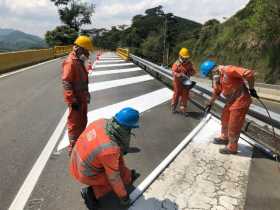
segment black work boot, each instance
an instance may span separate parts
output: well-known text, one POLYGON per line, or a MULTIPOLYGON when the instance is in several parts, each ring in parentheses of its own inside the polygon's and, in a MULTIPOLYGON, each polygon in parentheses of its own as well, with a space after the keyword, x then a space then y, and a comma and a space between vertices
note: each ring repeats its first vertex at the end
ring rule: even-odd
POLYGON ((226 155, 231 154, 237 154, 237 151, 232 151, 227 148, 228 147, 223 147, 225 148, 219 149, 219 152, 222 154, 228 154, 226 155))
POLYGON ((227 139, 223 139, 218 137, 216 138, 214 138, 213 143, 213 144, 222 145, 227 145, 229 141, 227 139))
POLYGON ((176 109, 177 105, 176 104, 172 104, 171 107, 171 111, 173 114, 177 113, 176 109))
POLYGON ((90 187, 82 188, 81 191, 81 195, 84 200, 85 204, 89 210, 98 210, 99 204, 98 200, 96 198, 94 193, 92 189, 92 187, 88 186, 90 187))

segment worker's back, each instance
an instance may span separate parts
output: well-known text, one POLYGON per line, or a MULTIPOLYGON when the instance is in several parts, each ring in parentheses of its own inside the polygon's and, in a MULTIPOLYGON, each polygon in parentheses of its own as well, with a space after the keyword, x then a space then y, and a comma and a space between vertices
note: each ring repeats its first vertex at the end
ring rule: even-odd
MULTIPOLYGON (((90 185, 88 178, 92 178, 94 176, 96 181, 99 178, 97 177, 104 178, 105 172, 102 162, 103 157, 110 156, 120 157, 120 149, 118 145, 109 138, 105 131, 106 123, 106 119, 101 119, 91 123, 85 130, 81 135, 78 140, 72 153, 70 167, 71 174, 77 179, 81 181, 82 183, 90 185)), ((89 181, 92 182, 92 179, 89 181)))

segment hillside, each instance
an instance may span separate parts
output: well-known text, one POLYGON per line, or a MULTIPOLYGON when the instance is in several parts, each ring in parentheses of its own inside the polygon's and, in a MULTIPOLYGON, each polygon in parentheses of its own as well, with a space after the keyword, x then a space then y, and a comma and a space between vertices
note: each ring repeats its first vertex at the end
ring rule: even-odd
POLYGON ((39 37, 33 35, 27 34, 23 32, 11 29, 1 29, 0 27, 0 51, 13 51, 29 49, 34 49, 43 48, 47 47, 46 42, 45 44, 44 40, 39 37))
POLYGON ((193 59, 197 64, 206 57, 209 52, 216 54, 218 61, 223 64, 230 64, 239 65, 254 69, 258 72, 257 78, 261 81, 265 81, 269 83, 277 83, 280 79, 280 61, 279 57, 280 53, 280 0, 251 0, 245 8, 241 10, 235 15, 225 22, 221 24, 217 21, 213 20, 207 22, 202 28, 198 37, 186 40, 180 45, 189 45, 193 50, 193 59))

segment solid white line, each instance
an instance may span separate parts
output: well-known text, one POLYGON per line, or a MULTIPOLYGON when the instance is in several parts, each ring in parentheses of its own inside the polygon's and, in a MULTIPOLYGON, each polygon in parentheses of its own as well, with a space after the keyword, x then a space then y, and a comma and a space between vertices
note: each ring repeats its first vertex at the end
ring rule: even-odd
POLYGON ((66 111, 57 126, 47 143, 40 155, 36 161, 28 175, 24 181, 21 187, 9 208, 9 210, 23 210, 25 205, 29 198, 32 192, 35 187, 38 180, 46 164, 60 137, 64 129, 68 113, 67 111, 66 111))
POLYGON ((31 70, 32 69, 40 66, 43 65, 56 61, 62 58, 61 56, 60 58, 58 58, 51 60, 43 62, 38 64, 23 68, 18 70, 3 74, 0 77, 0 79, 3 78, 14 75, 15 74, 29 70, 31 70))
POLYGON ((91 84, 89 84, 88 89, 89 87, 89 92, 91 92, 98 91, 115 87, 118 87, 127 85, 134 84, 151 80, 155 79, 149 75, 142 75, 144 76, 139 76, 122 79, 116 80, 112 80, 103 82, 99 82, 91 84))
POLYGON ((149 174, 141 184, 137 186, 137 187, 130 195, 130 199, 134 202, 137 198, 143 194, 143 193, 158 176, 170 163, 185 147, 193 138, 203 127, 211 118, 211 115, 209 115, 201 121, 197 127, 193 129, 189 135, 169 154, 153 171, 149 174))
POLYGON ((132 67, 134 68, 120 69, 113 70, 101 71, 94 71, 88 75, 91 76, 97 76, 106 75, 115 74, 122 73, 133 72, 138 71, 142 71, 144 70, 139 67, 132 67))
POLYGON ((120 64, 99 64, 101 65, 95 64, 96 69, 97 68, 106 67, 117 67, 122 66, 135 65, 134 63, 122 63, 120 64))
POLYGON ((103 64, 110 63, 114 63, 123 62, 121 63, 127 62, 121 59, 115 59, 113 60, 99 60, 95 63, 98 64, 103 64))
MULTIPOLYGON (((102 118, 111 118, 117 112, 123 108, 128 106, 132 107, 136 109, 141 113, 159 105, 171 99, 172 97, 173 92, 167 88, 164 88, 157 90, 128 100, 127 100, 111 105, 98 109, 91 111, 88 114, 88 122, 90 123, 97 119, 102 118)), ((69 143, 68 137, 66 132, 65 132, 63 137, 57 148, 57 152, 67 147, 69 143)))

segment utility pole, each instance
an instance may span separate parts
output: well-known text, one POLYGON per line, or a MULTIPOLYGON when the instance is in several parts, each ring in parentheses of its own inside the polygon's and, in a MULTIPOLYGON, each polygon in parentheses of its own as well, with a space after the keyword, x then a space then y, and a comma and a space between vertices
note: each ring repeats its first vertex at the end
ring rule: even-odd
POLYGON ((163 33, 164 38, 163 43, 163 61, 162 62, 164 66, 165 62, 165 59, 166 45, 167 29, 167 15, 163 15, 165 16, 164 31, 164 35, 163 33))

